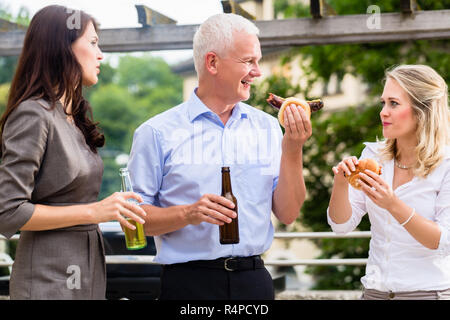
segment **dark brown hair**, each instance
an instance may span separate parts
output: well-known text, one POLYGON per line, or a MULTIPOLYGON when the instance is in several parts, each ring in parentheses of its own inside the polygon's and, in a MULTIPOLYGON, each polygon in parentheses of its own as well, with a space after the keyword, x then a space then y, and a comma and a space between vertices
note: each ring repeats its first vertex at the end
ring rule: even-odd
POLYGON ((13 110, 26 100, 32 98, 41 98, 47 101, 54 107, 59 99, 65 94, 64 106, 72 102, 72 113, 76 126, 80 129, 84 136, 87 144, 93 152, 97 152, 97 148, 103 146, 105 141, 104 136, 92 119, 92 110, 88 102, 82 95, 82 69, 73 52, 71 46, 75 40, 82 36, 89 22, 93 23, 96 31, 98 27, 95 20, 89 15, 81 11, 72 10, 62 6, 52 5, 43 8, 34 15, 26 33, 23 47, 15 74, 11 84, 6 109, 0 120, 1 131, 3 131, 6 120, 13 110))

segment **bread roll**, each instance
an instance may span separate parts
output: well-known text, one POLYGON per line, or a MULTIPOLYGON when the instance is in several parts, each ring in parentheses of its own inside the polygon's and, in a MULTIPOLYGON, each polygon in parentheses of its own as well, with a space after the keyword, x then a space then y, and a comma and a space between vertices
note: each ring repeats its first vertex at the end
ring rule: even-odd
POLYGON ((381 167, 376 160, 370 158, 366 158, 358 161, 358 165, 355 166, 356 171, 352 172, 350 176, 346 176, 351 186, 359 190, 361 189, 361 184, 357 181, 360 179, 359 172, 363 172, 367 169, 372 171, 379 175, 381 174, 381 167))
POLYGON ((311 109, 309 105, 306 101, 294 97, 290 97, 285 99, 279 110, 278 115, 278 119, 281 125, 284 127, 284 112, 287 106, 294 104, 304 109, 309 119, 311 114, 311 109))

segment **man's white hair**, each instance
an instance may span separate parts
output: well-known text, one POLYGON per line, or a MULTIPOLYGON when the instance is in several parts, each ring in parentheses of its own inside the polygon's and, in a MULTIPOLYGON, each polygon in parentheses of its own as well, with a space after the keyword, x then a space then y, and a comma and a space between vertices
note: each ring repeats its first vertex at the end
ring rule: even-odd
POLYGON ((244 32, 250 34, 259 35, 259 30, 253 23, 242 16, 230 13, 220 13, 212 16, 202 23, 196 32, 193 39, 193 49, 194 63, 197 74, 199 76, 205 71, 205 63, 204 59, 206 54, 211 51, 216 53, 220 56, 225 54, 227 49, 233 45, 233 36, 235 32, 244 32))

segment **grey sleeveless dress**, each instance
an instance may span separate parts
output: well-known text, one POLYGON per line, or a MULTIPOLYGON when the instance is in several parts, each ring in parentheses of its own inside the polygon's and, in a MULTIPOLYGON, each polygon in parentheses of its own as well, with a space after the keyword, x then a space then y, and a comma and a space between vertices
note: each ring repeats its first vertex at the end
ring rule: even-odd
MULTIPOLYGON (((20 104, 10 115, 5 125, 2 137, 2 156, 0 166, 0 233, 9 238, 17 232, 31 217, 36 204, 55 206, 62 206, 95 202, 99 193, 103 171, 103 164, 99 155, 92 152, 86 143, 83 135, 77 127, 67 121, 61 103, 52 109, 47 101, 30 99, 20 104)), ((92 224, 45 231, 21 231, 10 281, 10 299, 105 299, 106 285, 106 274, 103 241, 98 225, 92 224)))

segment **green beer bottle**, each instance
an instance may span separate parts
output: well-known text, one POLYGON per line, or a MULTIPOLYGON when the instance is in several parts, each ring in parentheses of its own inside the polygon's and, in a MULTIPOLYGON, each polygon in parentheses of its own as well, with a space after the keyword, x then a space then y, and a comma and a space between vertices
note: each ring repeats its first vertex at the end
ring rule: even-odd
MULTIPOLYGON (((239 235, 238 218, 237 216, 229 223, 225 223, 219 227, 220 241, 221 244, 235 244, 239 243, 239 235)), ((238 207, 237 200, 232 192, 230 174, 230 167, 222 167, 221 171, 222 173, 222 189, 221 196, 222 196, 232 201, 235 205, 234 211, 238 214, 238 207)))
MULTIPOLYGON (((126 244, 127 249, 131 250, 135 250, 144 248, 147 244, 146 237, 144 231, 143 225, 129 218, 126 218, 129 223, 133 224, 136 228, 134 231, 126 227, 124 229, 126 244)), ((126 192, 130 191, 133 192, 133 188, 132 188, 130 176, 129 172, 127 168, 120 168, 119 170, 120 172, 122 188, 122 192, 126 192)), ((127 201, 137 204, 139 203, 136 200, 130 197, 127 201)))

